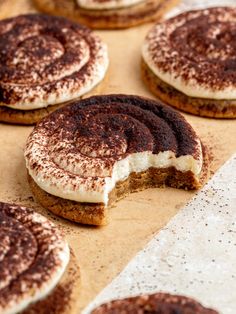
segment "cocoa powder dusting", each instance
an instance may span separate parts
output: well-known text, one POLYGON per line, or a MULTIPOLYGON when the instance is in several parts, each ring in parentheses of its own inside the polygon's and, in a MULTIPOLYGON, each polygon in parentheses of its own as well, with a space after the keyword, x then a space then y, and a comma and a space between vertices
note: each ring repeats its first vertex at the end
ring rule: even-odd
POLYGON ((192 128, 181 115, 169 107, 155 101, 136 96, 120 95, 107 95, 105 96, 96 96, 73 103, 56 111, 41 121, 36 127, 28 139, 26 146, 25 153, 28 169, 32 170, 34 174, 42 176, 44 180, 50 180, 51 184, 57 186, 58 181, 63 189, 69 188, 76 191, 82 184, 85 190, 101 191, 106 183, 106 177, 111 177, 114 163, 134 153, 149 151, 155 154, 162 152, 171 151, 177 156, 191 155, 197 160, 202 158, 198 137, 192 128))
POLYGON ((20 206, 14 204, 0 203, 0 236, 1 240, 0 249, 1 264, 0 275, 0 312, 11 311, 20 307, 28 301, 29 302, 34 298, 40 298, 42 293, 47 290, 54 280, 55 275, 57 277, 59 271, 65 267, 68 259, 68 250, 67 245, 59 232, 54 225, 41 215, 36 213, 31 209, 20 206))
POLYGON ((158 293, 151 295, 146 295, 120 300, 113 301, 109 303, 102 305, 96 309, 92 311, 92 314, 100 314, 104 313, 111 314, 120 314, 118 313, 127 314, 137 314, 135 313, 144 314, 148 314, 146 313, 155 314, 169 314, 173 313, 184 314, 220 314, 214 310, 205 308, 199 303, 192 299, 183 296, 173 295, 162 293, 158 293))
POLYGON ((25 104, 33 106, 38 103, 44 103, 40 106, 42 107, 67 101, 74 98, 74 94, 79 92, 86 85, 94 86, 94 81, 102 74, 98 72, 105 71, 106 65, 107 54, 105 45, 90 30, 83 26, 60 17, 56 17, 39 14, 27 14, 0 21, 0 103, 5 106, 10 105, 17 108, 25 104))
POLYGON ((180 78, 187 84, 192 83, 200 85, 201 87, 215 91, 220 91, 229 88, 236 88, 236 59, 235 55, 236 45, 236 9, 232 7, 220 7, 218 8, 212 8, 201 10, 185 12, 160 24, 156 24, 147 36, 146 41, 148 45, 148 52, 153 63, 158 70, 165 73, 169 73, 173 78, 180 78))

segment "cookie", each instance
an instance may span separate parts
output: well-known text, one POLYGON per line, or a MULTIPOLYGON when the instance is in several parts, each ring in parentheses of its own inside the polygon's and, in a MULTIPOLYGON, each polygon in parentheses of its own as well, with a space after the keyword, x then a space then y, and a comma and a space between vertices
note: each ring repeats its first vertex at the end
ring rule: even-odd
POLYGON ((162 18, 165 13, 177 4, 180 0, 101 0, 92 0, 88 1, 82 0, 34 0, 37 8, 46 13, 64 16, 96 29, 117 29, 126 28, 153 21, 156 21, 162 18))
POLYGON ((57 105, 49 106, 45 108, 38 109, 32 110, 20 110, 14 109, 4 106, 0 106, 0 121, 5 123, 9 123, 23 125, 30 125, 35 124, 50 113, 54 111, 62 106, 66 105, 66 102, 65 104, 61 104, 57 105))
POLYGON ((59 109, 41 121, 35 128, 27 140, 25 151, 26 164, 29 175, 29 180, 33 193, 41 205, 58 215, 71 220, 82 223, 101 225, 106 223, 108 214, 107 210, 118 200, 132 192, 152 187, 168 186, 187 189, 196 189, 200 187, 205 176, 206 160, 203 147, 200 140, 192 128, 182 116, 169 107, 154 101, 137 96, 121 95, 106 95, 104 96, 96 96, 79 101, 59 109))
POLYGON ((0 311, 2 314, 9 313, 16 313, 21 312, 25 314, 62 314, 75 313, 76 303, 76 290, 78 287, 80 277, 78 265, 74 256, 70 251, 68 245, 54 224, 47 220, 46 218, 30 209, 13 204, 0 203, 0 236, 1 240, 0 253, 1 258, 0 281, 0 311))
POLYGON ((91 314, 116 314, 120 313, 125 314, 133 314, 137 313, 142 314, 149 314, 147 313, 156 314, 168 314, 172 313, 185 314, 220 314, 212 309, 207 308, 203 306, 198 302, 190 298, 184 296, 167 294, 168 293, 157 293, 150 295, 145 295, 118 300, 115 300, 102 305, 97 308, 93 310, 91 314))
POLYGON ((185 12, 171 19, 155 25, 148 34, 145 40, 142 51, 142 76, 148 88, 160 99, 170 105, 186 112, 200 116, 216 118, 236 118, 236 73, 235 68, 236 60, 235 56, 236 42, 233 35, 236 29, 236 8, 226 7, 218 7, 201 10, 185 12))
POLYGON ((94 34, 89 29, 85 27, 62 18, 36 14, 28 14, 0 21, 0 121, 12 123, 25 124, 34 124, 49 113, 72 100, 80 98, 94 88, 103 79, 108 66, 107 46, 94 34))

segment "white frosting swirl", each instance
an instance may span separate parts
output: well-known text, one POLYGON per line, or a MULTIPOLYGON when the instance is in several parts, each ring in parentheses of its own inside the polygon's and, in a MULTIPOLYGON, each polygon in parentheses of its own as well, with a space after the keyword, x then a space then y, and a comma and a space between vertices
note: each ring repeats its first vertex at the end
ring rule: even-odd
POLYGON ((146 37, 142 50, 142 55, 145 62, 155 75, 165 82, 188 96, 209 99, 236 99, 236 60, 235 55, 236 43, 234 34, 236 30, 236 8, 223 7, 195 11, 185 12, 171 19, 155 25, 146 37))
POLYGON ((38 301, 46 297, 55 287, 59 282, 63 275, 69 262, 69 258, 70 254, 68 245, 54 225, 44 217, 30 209, 15 205, 0 203, 0 232, 1 236, 0 255, 1 274, 0 279, 0 314, 12 314, 20 312, 27 308, 30 304, 38 301))
POLYGON ((203 162, 201 142, 192 129, 182 117, 168 107, 134 96, 110 95, 92 97, 65 107, 50 115, 37 126, 28 139, 25 151, 26 166, 30 175, 39 187, 50 194, 66 199, 82 202, 108 204, 109 194, 118 182, 127 179, 132 172, 139 173, 153 167, 159 169, 173 167, 182 172, 191 171, 197 180, 199 180, 203 162), (160 117, 154 113, 159 105, 160 117))
POLYGON ((68 21, 63 18, 34 14, 36 15, 25 15, 1 21, 0 28, 0 105, 9 107, 14 109, 25 110, 39 109, 52 105, 63 103, 79 97, 88 92, 103 79, 108 67, 108 59, 107 46, 95 35, 88 29, 78 24, 68 21))
POLYGON ((129 7, 145 1, 146 0, 77 0, 78 5, 83 8, 93 10, 116 9, 117 9, 129 7))

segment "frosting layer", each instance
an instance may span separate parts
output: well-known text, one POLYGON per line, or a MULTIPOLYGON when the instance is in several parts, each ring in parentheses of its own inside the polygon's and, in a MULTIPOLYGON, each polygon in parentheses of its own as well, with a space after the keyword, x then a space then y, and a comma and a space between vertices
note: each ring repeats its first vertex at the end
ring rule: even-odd
POLYGON ((63 274, 69 261, 69 250, 68 246, 54 225, 45 218, 29 209, 20 206, 0 203, 0 236, 1 240, 0 247, 0 310, 1 314, 12 314, 17 313, 25 309, 30 303, 35 302, 45 297, 56 286, 63 274))
POLYGON ((220 7, 218 8, 211 8, 203 10, 191 11, 183 13, 175 17, 154 26, 148 34, 143 45, 142 54, 145 61, 152 71, 162 80, 188 96, 213 99, 236 99, 236 57, 235 53, 236 47, 235 35, 236 29, 236 8, 226 7, 220 7))
POLYGON ((135 4, 146 1, 144 0, 77 0, 78 5, 86 9, 98 10, 109 9, 116 9, 123 8, 135 5, 135 4))
POLYGON ((60 17, 55 17, 37 14, 28 14, 0 21, 0 105, 8 106, 15 109, 24 110, 37 109, 65 102, 76 98, 84 94, 89 91, 103 79, 108 66, 107 46, 95 35, 90 30, 85 27, 60 17))
POLYGON ((44 119, 37 125, 27 141, 25 152, 26 165, 31 176, 40 188, 49 193, 63 198, 80 202, 103 203, 107 204, 109 194, 117 182, 126 179, 131 172, 140 172, 152 167, 158 167, 162 168, 174 166, 181 171, 191 171, 198 179, 202 166, 202 153, 200 141, 191 127, 182 116, 170 108, 159 103, 136 96, 118 95, 108 95, 106 96, 97 96, 82 100, 60 109, 44 119))

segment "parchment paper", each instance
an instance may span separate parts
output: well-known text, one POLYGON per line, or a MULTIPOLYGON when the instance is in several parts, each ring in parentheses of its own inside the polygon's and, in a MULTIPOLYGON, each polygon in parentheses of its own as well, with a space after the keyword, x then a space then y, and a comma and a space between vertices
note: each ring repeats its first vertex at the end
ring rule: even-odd
MULTIPOLYGON (((14 202, 34 208, 56 222, 64 231, 67 239, 74 250, 80 264, 82 273, 82 284, 78 294, 78 313, 117 275, 138 251, 164 226, 175 216, 196 193, 167 188, 163 189, 151 189, 131 195, 117 204, 110 212, 110 224, 102 228, 89 227, 73 224, 49 214, 34 202, 27 183, 25 165, 23 157, 23 150, 26 139, 33 128, 25 127, 0 124, 0 201, 14 202)), ((126 30, 118 31, 101 31, 97 32, 108 45, 110 57, 110 67, 107 75, 99 90, 103 93, 125 93, 142 95, 154 98, 145 87, 140 78, 140 51, 143 40, 151 26, 150 24, 126 30)), ((215 172, 236 150, 236 120, 219 120, 196 117, 185 114, 186 119, 191 123, 202 139, 209 147, 213 158, 211 173, 215 172)), ((4 17, 34 11, 31 3, 26 0, 9 0, 10 4, 9 9, 4 13, 4 17)), ((190 5, 190 0, 185 2, 190 5)))
POLYGON ((216 309, 223 314, 236 314, 236 278, 235 274, 236 264, 236 199, 235 195, 236 189, 236 178, 235 174, 236 164, 236 155, 233 156, 214 176, 205 186, 148 244, 127 266, 118 277, 99 294, 82 314, 88 314, 96 306, 107 301, 147 293, 166 292, 185 295, 195 298, 205 305, 216 309))

